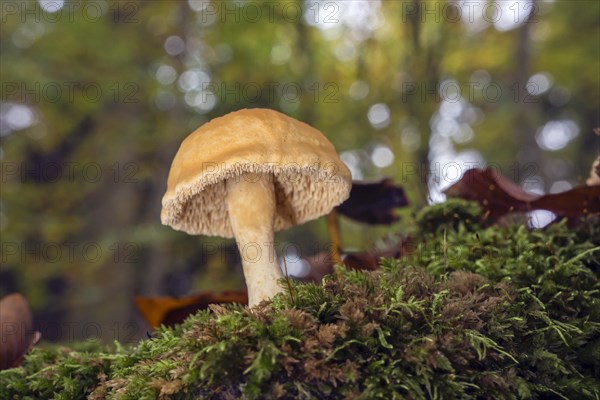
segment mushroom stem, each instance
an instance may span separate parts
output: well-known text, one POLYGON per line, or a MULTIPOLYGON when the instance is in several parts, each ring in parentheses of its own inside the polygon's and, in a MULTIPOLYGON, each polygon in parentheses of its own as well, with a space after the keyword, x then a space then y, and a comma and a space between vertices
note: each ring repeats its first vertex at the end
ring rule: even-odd
POLYGON ((251 307, 266 299, 270 298, 283 290, 277 281, 283 277, 278 261, 274 246, 274 240, 273 227, 275 215, 275 194, 272 174, 264 173, 246 173, 241 176, 227 180, 227 204, 231 225, 242 260, 244 274, 248 290, 249 307, 251 307))

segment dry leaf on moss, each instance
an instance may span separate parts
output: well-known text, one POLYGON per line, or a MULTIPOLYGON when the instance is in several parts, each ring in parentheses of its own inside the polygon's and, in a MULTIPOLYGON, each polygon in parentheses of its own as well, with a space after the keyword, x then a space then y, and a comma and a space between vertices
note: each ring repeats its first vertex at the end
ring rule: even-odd
POLYGON ((483 209, 488 222, 493 223, 506 214, 513 212, 524 212, 536 210, 547 210, 553 212, 559 218, 567 217, 573 223, 582 217, 592 214, 600 213, 600 186, 579 186, 560 193, 538 196, 527 193, 517 185, 490 168, 483 170, 477 169, 468 170, 460 180, 445 191, 448 196, 477 201, 483 209))

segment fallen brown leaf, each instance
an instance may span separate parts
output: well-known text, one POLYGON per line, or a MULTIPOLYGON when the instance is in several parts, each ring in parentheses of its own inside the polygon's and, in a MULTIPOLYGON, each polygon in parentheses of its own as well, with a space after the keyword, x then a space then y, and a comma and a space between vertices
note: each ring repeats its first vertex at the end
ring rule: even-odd
POLYGON ((185 318, 199 310, 208 308, 209 304, 215 304, 234 303, 247 304, 248 300, 246 291, 226 291, 222 292, 205 292, 193 295, 181 297, 153 297, 135 296, 134 303, 146 321, 151 327, 155 328, 163 324, 167 326, 172 326, 183 322, 185 318))
POLYGON ((487 221, 492 223, 507 214, 513 212, 523 212, 541 209, 551 211, 559 218, 567 217, 570 222, 574 222, 580 218, 592 214, 600 213, 600 186, 579 186, 564 192, 539 196, 533 195, 525 192, 517 185, 488 167, 486 170, 476 169, 467 170, 460 180, 445 191, 449 197, 458 197, 479 202, 484 211, 487 221))
POLYGON ((368 224, 390 224, 398 220, 398 217, 394 215, 394 208, 407 206, 408 202, 402 187, 394 184, 390 178, 385 178, 380 181, 371 183, 367 182, 354 181, 352 187, 349 198, 343 203, 337 207, 338 212, 343 215, 356 221, 368 224))
POLYGON ((33 317, 29 306, 26 300, 21 294, 15 293, 3 297, 0 301, 0 370, 11 368, 18 366, 22 363, 24 357, 31 348, 40 340, 41 336, 39 332, 33 330, 33 317))

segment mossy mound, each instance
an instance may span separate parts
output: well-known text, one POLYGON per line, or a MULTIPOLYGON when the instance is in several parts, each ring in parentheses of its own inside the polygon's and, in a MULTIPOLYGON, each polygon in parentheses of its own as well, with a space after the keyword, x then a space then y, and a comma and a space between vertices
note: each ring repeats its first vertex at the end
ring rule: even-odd
POLYGON ((424 208, 417 213, 415 219, 420 228, 424 232, 435 232, 439 228, 450 227, 456 230, 460 224, 467 229, 472 230, 478 228, 482 218, 482 210, 478 203, 456 198, 451 198, 441 205, 435 205, 424 208))
POLYGON ((191 317, 174 329, 162 328, 148 341, 114 352, 34 349, 22 367, 0 373, 0 399, 56 398, 61 399, 196 399, 272 398, 383 399, 600 399, 600 231, 597 221, 589 221, 575 230, 560 222, 541 231, 530 231, 521 226, 479 228, 473 209, 443 212, 443 205, 429 208, 418 220, 427 222, 413 240, 417 244, 410 254, 394 260, 382 260, 381 269, 374 272, 351 271, 339 268, 321 284, 292 284, 292 292, 279 295, 271 302, 251 310, 238 306, 214 306, 191 317), (454 215, 471 214, 468 224, 454 215))

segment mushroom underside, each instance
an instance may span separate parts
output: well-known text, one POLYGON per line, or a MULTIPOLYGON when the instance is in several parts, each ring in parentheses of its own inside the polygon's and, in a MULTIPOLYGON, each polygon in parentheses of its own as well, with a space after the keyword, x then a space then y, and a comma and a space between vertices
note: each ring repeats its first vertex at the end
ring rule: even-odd
POLYGON ((262 171, 250 171, 227 175, 224 179, 211 184, 202 183, 198 179, 195 184, 186 185, 174 200, 169 202, 163 207, 164 213, 163 222, 190 234, 216 236, 230 238, 234 236, 231 228, 229 210, 224 200, 227 194, 227 182, 245 180, 254 173, 272 173, 274 186, 276 207, 273 227, 275 232, 319 217, 327 213, 346 198, 349 194, 350 184, 339 184, 343 178, 333 176, 326 172, 309 169, 296 169, 272 171, 268 170, 262 171))

